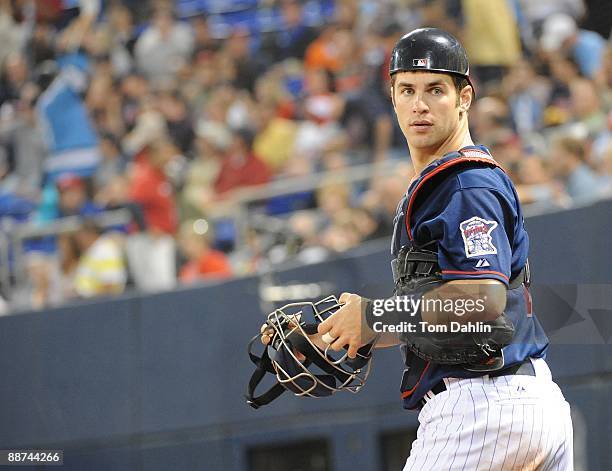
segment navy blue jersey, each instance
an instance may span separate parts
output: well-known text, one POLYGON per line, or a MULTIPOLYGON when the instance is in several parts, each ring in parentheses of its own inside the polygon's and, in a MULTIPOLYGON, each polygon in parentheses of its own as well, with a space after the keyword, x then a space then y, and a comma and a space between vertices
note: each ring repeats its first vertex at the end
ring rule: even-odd
MULTIPOLYGON (((527 261, 529 242, 516 192, 510 179, 494 160, 485 146, 468 146, 457 152, 450 153, 430 164, 412 182, 405 196, 399 203, 394 223, 392 253, 395 258, 400 249, 407 244, 437 250, 440 269, 445 281, 467 279, 497 279, 508 287, 510 281, 521 272, 527 261)), ((514 324, 515 334, 512 344, 503 349, 506 367, 527 359, 544 357, 548 344, 547 337, 532 311, 530 295, 526 286, 507 290, 506 314, 514 324)), ((459 367, 438 365, 419 359, 402 346, 407 368, 402 381, 402 396, 405 408, 416 408, 424 394, 443 378, 449 377, 464 378, 474 377, 484 374, 467 371, 459 367)))

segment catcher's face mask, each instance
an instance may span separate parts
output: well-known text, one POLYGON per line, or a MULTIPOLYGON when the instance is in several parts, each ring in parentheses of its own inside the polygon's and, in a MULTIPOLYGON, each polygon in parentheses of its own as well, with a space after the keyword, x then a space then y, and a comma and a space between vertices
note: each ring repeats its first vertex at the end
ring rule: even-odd
POLYGON ((291 390, 296 396, 321 397, 329 396, 338 391, 345 390, 355 393, 362 387, 369 373, 372 345, 363 346, 354 359, 349 359, 346 350, 335 352, 329 346, 324 350, 317 347, 309 337, 317 333, 317 326, 342 306, 333 295, 315 303, 304 302, 287 304, 268 315, 267 325, 274 330, 271 340, 261 357, 254 356, 252 349, 254 342, 260 339, 260 335, 255 336, 249 344, 249 356, 257 367, 250 380, 247 393, 247 403, 255 408, 269 403, 286 390, 291 390), (277 383, 261 396, 254 397, 255 389, 267 372, 275 374, 277 383))

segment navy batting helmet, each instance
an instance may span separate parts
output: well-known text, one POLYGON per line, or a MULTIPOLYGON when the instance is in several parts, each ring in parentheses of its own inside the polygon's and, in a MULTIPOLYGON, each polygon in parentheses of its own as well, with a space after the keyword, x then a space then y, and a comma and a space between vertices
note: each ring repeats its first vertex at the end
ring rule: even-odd
POLYGON ((462 77, 468 80, 469 84, 473 87, 469 75, 469 61, 465 50, 459 41, 452 35, 442 30, 435 28, 420 28, 404 35, 396 44, 392 52, 389 72, 391 76, 398 72, 422 70, 449 74, 462 77))

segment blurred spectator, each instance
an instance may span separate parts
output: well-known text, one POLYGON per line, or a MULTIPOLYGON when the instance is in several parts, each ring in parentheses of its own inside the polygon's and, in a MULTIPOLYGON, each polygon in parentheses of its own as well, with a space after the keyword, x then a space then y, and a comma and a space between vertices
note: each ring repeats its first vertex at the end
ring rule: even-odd
POLYGON ((274 105, 263 103, 258 108, 258 132, 253 145, 253 150, 272 171, 276 172, 283 168, 285 164, 290 157, 293 150, 297 126, 294 121, 279 116, 274 105))
POLYGON ((77 175, 71 174, 64 174, 54 183, 47 184, 43 189, 41 199, 37 209, 36 219, 40 222, 51 221, 61 217, 75 216, 90 217, 99 213, 103 210, 92 201, 89 195, 88 182, 77 175))
POLYGON ((272 251, 270 246, 272 245, 270 241, 274 236, 260 234, 255 228, 250 227, 245 234, 244 243, 239 249, 230 255, 232 259, 232 264, 235 270, 236 274, 250 274, 264 272, 271 268, 270 256, 272 251))
POLYGON ((178 226, 178 215, 175 197, 175 191, 167 172, 172 161, 178 154, 178 149, 166 138, 162 137, 149 145, 141 154, 133 166, 130 187, 130 200, 138 204, 142 207, 148 232, 131 235, 127 241, 126 252, 132 276, 137 288, 146 291, 155 291, 174 288, 176 281, 176 259, 174 235, 178 226))
POLYGON ((367 208, 361 207, 351 209, 351 219, 361 241, 366 241, 375 240, 383 238, 387 238, 389 233, 383 225, 379 223, 375 214, 367 208))
POLYGON ((490 0, 483 2, 476 0, 465 0, 461 2, 464 21, 464 37, 465 45, 470 61, 470 65, 478 83, 484 85, 492 81, 497 81, 501 80, 506 69, 514 64, 521 57, 521 47, 518 27, 512 10, 511 3, 506 0, 490 0))
POLYGON ((600 163, 598 167, 598 172, 602 179, 603 190, 603 194, 608 197, 612 196, 612 146, 609 146, 606 151, 603 155, 600 163))
POLYGON ((327 226, 333 223, 345 209, 350 208, 351 188, 349 184, 339 181, 337 182, 331 179, 322 186, 316 192, 317 205, 321 212, 324 219, 324 225, 327 226))
POLYGON ((119 140, 112 133, 103 133, 100 139, 100 151, 102 158, 101 164, 94 177, 94 181, 97 188, 100 188, 107 184, 115 177, 125 173, 127 165, 127 160, 121 152, 119 140))
POLYGON ((522 38, 525 45, 532 51, 537 49, 537 39, 541 37, 542 33, 542 26, 546 19, 555 14, 566 14, 578 21, 585 13, 585 5, 584 0, 543 0, 536 2, 528 0, 519 0, 513 4, 516 11, 517 21, 521 29, 522 38))
POLYGON ((118 174, 111 177, 104 186, 99 187, 96 197, 96 202, 106 211, 125 209, 130 212, 131 221, 126 225, 120 225, 112 228, 115 230, 126 233, 145 231, 147 227, 143 211, 141 205, 135 202, 130 199, 130 185, 128 177, 123 174, 118 174))
POLYGON ((391 234, 393 229, 393 224, 396 213, 398 201, 400 201, 410 185, 414 172, 410 164, 404 163, 396 166, 393 175, 381 177, 374 175, 372 179, 372 183, 369 190, 362 194, 360 207, 362 207, 375 217, 379 226, 378 230, 391 234))
POLYGON ((338 213, 332 222, 323 232, 321 238, 324 247, 328 249, 332 252, 343 252, 357 246, 361 242, 358 231, 355 227, 352 219, 350 209, 346 209, 338 213))
POLYGON ((218 41, 212 37, 207 19, 204 15, 195 15, 190 21, 194 36, 194 57, 196 60, 200 57, 204 57, 210 53, 216 52, 219 48, 218 41))
POLYGON ((139 88, 142 84, 141 78, 134 76, 131 85, 135 85, 140 99, 124 112, 130 113, 126 119, 132 119, 130 130, 122 139, 122 149, 130 159, 142 151, 152 142, 160 138, 166 138, 168 133, 167 124, 163 116, 159 110, 156 102, 153 96, 146 95, 140 96, 147 90, 139 88))
POLYGON ((105 28, 105 32, 109 42, 107 51, 114 76, 119 77, 125 76, 133 67, 133 62, 132 53, 136 39, 134 32, 134 28, 132 15, 129 9, 120 2, 111 2, 108 7, 108 24, 99 26, 105 28))
POLYGON ((77 299, 78 295, 76 289, 76 270, 79 263, 80 250, 77 244, 74 232, 59 234, 57 241, 59 258, 59 270, 58 289, 63 300, 77 299))
POLYGON ((222 53, 232 60, 236 69, 234 84, 236 88, 247 90, 253 92, 255 82, 257 78, 265 68, 263 64, 258 60, 259 54, 253 54, 250 47, 251 37, 249 30, 245 28, 235 28, 232 33, 223 45, 222 53))
POLYGON ((510 110, 513 127, 521 137, 526 137, 542 128, 544 108, 550 93, 550 88, 548 83, 537 75, 532 65, 526 59, 520 59, 513 65, 508 74, 504 77, 502 85, 510 110))
POLYGON ((304 12, 304 8, 299 0, 281 0, 280 2, 283 21, 282 29, 278 34, 276 40, 276 45, 277 50, 275 59, 278 60, 289 58, 297 58, 302 59, 308 46, 315 38, 317 34, 316 30, 305 23, 304 12))
POLYGON ((564 180, 567 192, 570 197, 582 201, 599 197, 602 190, 602 181, 594 171, 587 164, 585 152, 584 143, 577 139, 568 137, 564 137, 554 141, 551 156, 559 176, 564 180))
POLYGON ((592 161, 595 166, 599 166, 605 159, 610 149, 612 149, 612 110, 608 111, 606 128, 595 137, 591 149, 591 155, 592 161))
POLYGON ((50 22, 37 22, 34 26, 31 37, 29 39, 26 49, 28 51, 28 55, 33 66, 37 66, 48 60, 55 60, 55 52, 53 44, 55 31, 50 22))
MULTIPOLYGON (((132 131, 136 125, 139 117, 145 113, 145 105, 150 104, 146 99, 150 91, 150 86, 146 79, 141 75, 134 73, 130 73, 121 79, 120 84, 122 103, 121 116, 127 131, 132 131)), ((130 148, 126 150, 129 152, 137 152, 139 149, 136 143, 130 148)), ((153 107, 149 106, 147 110, 153 107)))
POLYGON ((7 153, 3 147, 0 147, 0 219, 8 217, 15 221, 22 222, 26 220, 35 207, 34 202, 28 199, 28 194, 24 194, 19 178, 15 174, 10 172, 8 157, 7 153))
POLYGON ((119 96, 118 92, 115 88, 109 61, 105 58, 99 58, 93 65, 92 79, 87 90, 85 101, 87 107, 98 130, 104 129, 107 132, 113 131, 117 133, 124 133, 123 123, 118 122, 121 118, 121 109, 120 104, 117 100, 119 96))
POLYGON ((57 217, 77 216, 89 217, 101 212, 101 208, 94 203, 88 196, 87 182, 78 176, 70 174, 64 174, 56 183, 59 195, 58 204, 58 210, 57 217))
POLYGON ((318 36, 307 48, 305 52, 304 65, 307 70, 318 69, 323 69, 331 71, 337 71, 340 67, 339 51, 335 39, 338 28, 337 24, 332 22, 324 26, 318 36))
POLYGON ((296 261, 303 264, 319 263, 327 258, 329 253, 328 249, 323 247, 321 238, 322 234, 318 219, 312 212, 306 211, 298 211, 289 219, 289 228, 295 239, 293 242, 296 261))
MULTIPOLYGON (((0 107, 0 144, 6 149, 8 169, 18 182, 19 193, 33 200, 37 199, 43 179, 43 162, 45 158, 46 152, 42 134, 37 122, 34 108, 35 88, 32 83, 28 83, 18 89, 19 96, 14 99, 7 99, 0 107)), ((18 62, 22 60, 15 58, 18 62)))
POLYGON ((138 69, 142 73, 155 84, 162 84, 172 80, 181 67, 187 62, 193 50, 194 44, 193 32, 189 26, 178 21, 172 12, 172 3, 158 4, 153 14, 151 24, 141 35, 136 42, 134 52, 138 69))
POLYGON ((601 107, 601 100, 594 83, 585 79, 579 79, 572 82, 570 87, 572 111, 576 121, 586 128, 588 134, 591 138, 605 129, 606 123, 606 116, 601 107))
POLYGON ((332 91, 333 75, 328 71, 321 69, 316 69, 306 73, 305 81, 306 87, 306 96, 304 100, 304 108, 305 120, 299 123, 294 145, 295 154, 308 160, 312 165, 316 165, 322 154, 328 151, 342 149, 346 144, 346 137, 341 128, 338 121, 344 109, 344 99, 332 91))
POLYGON ((216 279, 222 279, 232 276, 232 269, 225 255, 221 252, 212 249, 209 242, 210 236, 207 222, 202 219, 185 221, 181 226, 179 234, 179 245, 182 252, 188 261, 180 268, 179 279, 180 283, 192 283, 197 280, 216 279))
MULTIPOLYGON (((470 111, 471 124, 477 141, 488 146, 497 142, 508 141, 514 134, 511 128, 511 122, 510 111, 507 103, 502 99, 498 97, 487 96, 480 99, 473 105, 470 111)), ((497 155, 495 159, 500 159, 497 155)))
POLYGON ((10 104, 19 101, 22 97, 22 88, 28 83, 29 73, 27 61, 25 56, 18 52, 14 52, 6 56, 5 61, 0 61, 0 64, 3 64, 2 74, 0 78, 0 105, 6 102, 10 104))
POLYGON ((10 305, 13 310, 40 310, 60 304, 64 300, 61 289, 57 285, 58 278, 57 273, 57 267, 52 257, 46 253, 33 251, 26 254, 24 258, 24 262, 26 274, 26 283, 14 291, 10 305))
POLYGON ((580 73, 577 65, 572 59, 561 54, 554 53, 549 55, 548 65, 550 70, 551 75, 550 80, 551 84, 551 88, 546 109, 544 110, 543 121, 543 126, 554 126, 563 124, 567 122, 571 119, 571 99, 570 88, 572 83, 580 78, 580 73))
POLYGON ((125 287, 127 276, 122 250, 114 235, 104 234, 98 226, 88 219, 74 235, 76 244, 81 254, 75 272, 75 286, 77 294, 83 298, 107 295, 116 295, 122 293, 125 287))
POLYGON ((338 67, 333 71, 333 83, 330 88, 338 93, 345 99, 351 98, 358 94, 363 84, 366 71, 363 62, 363 57, 362 53, 365 49, 364 44, 362 44, 351 30, 345 29, 339 29, 334 36, 334 40, 338 53, 338 67))
POLYGON ((229 148, 224 156, 218 176, 215 183, 215 191, 220 194, 233 190, 244 187, 261 184, 268 182, 271 177, 271 173, 267 166, 253 152, 252 148, 254 136, 252 131, 245 129, 240 129, 234 132, 233 138, 229 148))
POLYGON ((87 72, 89 63, 87 57, 81 53, 72 53, 65 56, 59 61, 45 61, 36 70, 37 81, 42 91, 37 103, 37 109, 45 131, 45 142, 49 151, 44 167, 47 174, 52 180, 66 173, 77 174, 83 176, 91 176, 96 170, 100 160, 97 135, 80 95, 87 87, 87 72))
POLYGON ((152 231, 168 234, 174 234, 177 228, 178 220, 174 188, 166 172, 171 161, 178 155, 176 147, 167 139, 161 138, 151 144, 144 152, 133 166, 130 187, 130 199, 142 206, 147 226, 152 231))
POLYGON ((612 44, 609 43, 605 52, 601 69, 595 78, 597 84, 602 95, 602 100, 604 105, 608 110, 612 109, 612 44))
POLYGON ((13 2, 9 0, 2 0, 0 3, 0 44, 2 44, 2 48, 0 48, 0 64, 3 63, 7 56, 22 49, 27 39, 28 25, 18 23, 15 19, 18 13, 16 9, 20 2, 13 2))
POLYGON ((579 29, 575 21, 570 15, 559 13, 550 16, 544 22, 542 36, 540 40, 541 47, 545 51, 565 51, 572 55, 579 67, 582 74, 591 80, 600 69, 602 65, 603 54, 606 46, 605 41, 598 33, 591 31, 579 29))
MULTIPOLYGON (((556 206, 567 206, 569 202, 568 197, 563 185, 554 179, 547 164, 543 160, 540 156, 527 154, 520 162, 517 174, 516 189, 520 199, 523 204, 531 204, 536 203, 541 206, 555 207, 556 206)), ((555 159, 558 157, 553 155, 552 158, 555 159)))
POLYGON ((191 149, 194 137, 194 131, 191 117, 187 105, 177 91, 164 92, 159 95, 157 100, 160 111, 166 122, 169 136, 174 144, 178 147, 183 154, 187 154, 191 149))
POLYGON ((176 285, 176 245, 175 240, 171 235, 152 230, 148 231, 129 235, 126 241, 125 250, 131 277, 137 290, 145 292, 155 292, 173 289, 176 285))
POLYGON ((65 173, 77 174, 81 176, 92 176, 96 169, 100 159, 97 134, 81 96, 86 90, 89 82, 90 60, 85 50, 81 48, 84 37, 90 34, 92 25, 99 12, 100 4, 99 0, 82 0, 79 4, 80 9, 79 14, 56 38, 57 60, 47 60, 36 67, 36 79, 41 91, 37 104, 38 114, 43 126, 45 140, 49 153, 45 162, 45 170, 51 181, 65 173))
POLYGON ((564 13, 572 17, 577 20, 585 14, 585 7, 584 0, 541 0, 537 2, 533 2, 529 0, 519 0, 521 9, 529 22, 537 26, 541 26, 546 19, 556 13, 564 13))
POLYGON ((226 123, 233 129, 239 129, 246 128, 250 129, 254 128, 253 123, 256 119, 256 106, 250 94, 245 90, 240 90, 233 87, 225 87, 228 94, 227 107, 225 118, 226 123))
POLYGON ((183 214, 189 217, 200 217, 208 212, 215 200, 216 196, 214 188, 214 184, 218 177, 224 154, 231 144, 232 136, 227 127, 222 124, 211 121, 200 121, 196 127, 195 157, 189 166, 186 177, 185 185, 182 192, 183 214))

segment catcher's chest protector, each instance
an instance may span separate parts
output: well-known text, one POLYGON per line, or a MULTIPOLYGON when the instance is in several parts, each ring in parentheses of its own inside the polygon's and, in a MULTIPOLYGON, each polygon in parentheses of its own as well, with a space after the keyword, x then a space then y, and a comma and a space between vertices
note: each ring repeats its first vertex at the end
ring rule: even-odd
MULTIPOLYGON (((401 294, 402 285, 408 289, 459 279, 497 279, 508 287, 505 314, 516 328, 512 343, 503 349, 504 365, 508 366, 521 362, 528 357, 543 357, 548 344, 547 336, 531 311, 531 300, 528 290, 529 279, 527 261, 528 241, 517 196, 511 181, 484 146, 470 146, 444 156, 431 164, 412 182, 406 194, 397 207, 392 243, 393 266, 396 294, 401 294), (406 253, 412 253, 422 260, 411 263, 404 258, 406 253), (398 284, 399 275, 404 276, 404 281, 398 284)), ((403 344, 401 348, 406 367, 402 380, 401 390, 405 408, 416 408, 424 394, 446 377, 466 378, 480 376, 487 373, 470 371, 456 365, 439 365, 417 357, 403 344)))

